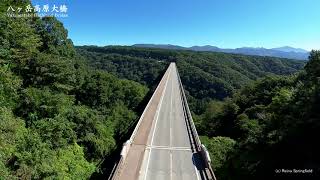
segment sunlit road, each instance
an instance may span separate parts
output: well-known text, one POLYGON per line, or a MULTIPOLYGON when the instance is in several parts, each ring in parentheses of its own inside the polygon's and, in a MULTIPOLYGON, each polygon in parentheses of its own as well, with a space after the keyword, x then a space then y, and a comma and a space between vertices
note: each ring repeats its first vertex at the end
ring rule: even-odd
POLYGON ((202 144, 194 138, 199 136, 194 134, 195 130, 192 130, 190 123, 190 114, 187 119, 186 112, 191 113, 185 108, 187 100, 183 101, 182 91, 175 63, 171 63, 166 71, 143 113, 131 137, 123 147, 121 154, 122 157, 117 167, 115 172, 110 179, 119 180, 195 180, 214 179, 208 173, 208 169, 204 165, 204 160, 199 151, 195 146, 195 143, 202 144))
POLYGON ((166 82, 162 98, 160 100, 154 121, 154 125, 151 131, 147 145, 147 152, 145 155, 144 162, 142 168, 142 172, 144 172, 140 177, 140 179, 153 180, 171 180, 169 179, 177 180, 181 179, 186 180, 194 180, 199 179, 199 174, 193 162, 193 155, 189 138, 186 121, 184 115, 177 73, 176 65, 172 63, 169 68, 169 76, 166 82))

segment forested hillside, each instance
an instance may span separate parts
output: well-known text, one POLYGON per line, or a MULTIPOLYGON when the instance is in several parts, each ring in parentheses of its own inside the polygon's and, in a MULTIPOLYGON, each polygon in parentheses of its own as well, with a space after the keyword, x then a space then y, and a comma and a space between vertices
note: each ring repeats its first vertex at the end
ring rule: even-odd
MULTIPOLYGON (((184 86, 189 94, 188 99, 191 103, 198 132, 201 136, 202 141, 207 147, 211 155, 213 168, 218 178, 223 180, 244 179, 290 179, 294 177, 310 179, 319 176, 320 158, 317 152, 320 150, 315 143, 320 131, 319 124, 320 115, 317 110, 319 106, 319 82, 320 52, 313 51, 308 63, 284 59, 265 57, 248 56, 218 53, 199 53, 184 51, 171 51, 155 49, 146 49, 126 47, 90 47, 78 47, 78 52, 87 58, 89 64, 93 67, 109 71, 118 76, 130 79, 142 77, 136 74, 147 74, 151 67, 161 72, 165 66, 160 66, 171 61, 176 61, 184 86), (290 175, 283 173, 276 173, 277 169, 294 170, 292 169, 307 170, 312 169, 313 173, 301 173, 290 175), (146 68, 139 68, 129 71, 137 62, 154 64, 146 68)), ((145 83, 150 86, 155 83, 155 78, 147 80, 141 78, 136 81, 145 83)))
POLYGON ((23 6, 30 3, 26 1, 19 1, 8 0, 0 4, 1 15, 0 20, 0 179, 89 179, 94 172, 99 172, 100 166, 104 159, 110 155, 117 147, 121 145, 128 131, 135 123, 138 116, 138 106, 143 100, 148 91, 147 87, 136 82, 118 78, 104 71, 93 70, 85 65, 82 58, 76 52, 71 41, 68 37, 67 32, 62 23, 51 17, 39 18, 8 18, 4 13, 7 9, 7 5, 16 6, 23 6))
POLYGON ((320 175, 320 158, 319 154, 320 150, 317 142, 320 135, 320 115, 319 111, 320 107, 320 51, 312 51, 308 62, 303 71, 296 75, 283 77, 279 76, 272 76, 264 78, 242 88, 230 98, 228 98, 223 101, 212 101, 203 115, 198 120, 197 125, 198 131, 203 135, 202 140, 207 146, 213 159, 212 164, 219 179, 319 179, 320 175))
POLYGON ((304 66, 305 62, 271 57, 250 56, 233 54, 209 52, 199 52, 157 49, 113 46, 102 47, 90 46, 77 47, 78 52, 85 57, 88 62, 92 67, 105 70, 111 72, 117 76, 133 80, 151 86, 157 83, 156 79, 166 68, 168 63, 172 61, 176 62, 184 86, 189 94, 188 98, 192 111, 198 114, 203 113, 208 102, 213 99, 220 100, 233 94, 235 90, 259 78, 269 75, 286 75, 294 73, 299 70, 304 66))
POLYGON ((83 46, 75 48, 62 23, 53 17, 35 18, 16 18, 4 16, 8 6, 21 6, 31 3, 27 1, 7 0, 0 4, 0 179, 83 179, 107 177, 105 169, 113 166, 114 153, 118 155, 123 142, 127 139, 150 95, 170 62, 176 62, 188 97, 198 131, 211 154, 213 167, 219 179, 269 179, 289 177, 284 174, 275 174, 275 168, 300 169, 309 168, 314 170, 312 174, 299 174, 301 178, 319 175, 320 160, 316 137, 320 135, 320 111, 320 51, 313 51, 308 62, 277 58, 218 53, 182 51, 113 46, 109 47, 83 46))

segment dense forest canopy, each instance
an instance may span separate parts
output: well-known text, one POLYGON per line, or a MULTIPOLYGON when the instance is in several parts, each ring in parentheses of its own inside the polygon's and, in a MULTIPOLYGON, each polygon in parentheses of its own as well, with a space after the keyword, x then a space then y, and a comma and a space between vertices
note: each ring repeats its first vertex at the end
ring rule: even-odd
POLYGON ((203 143, 207 146, 212 158, 212 165, 219 179, 284 179, 293 177, 274 173, 276 169, 282 168, 287 169, 313 169, 313 173, 298 176, 304 178, 319 176, 319 158, 317 154, 319 150, 314 143, 319 135, 319 114, 316 109, 319 108, 319 56, 320 52, 312 51, 309 63, 285 59, 218 53, 200 53, 185 51, 175 51, 127 47, 107 47, 85 46, 77 48, 78 52, 84 56, 90 66, 112 72, 117 76, 141 82, 151 87, 155 82, 155 78, 146 80, 143 75, 156 71, 161 72, 164 65, 171 61, 176 62, 185 88, 194 113, 195 122, 203 143), (148 64, 147 68, 133 68, 140 63, 148 64))
POLYGON ((320 165, 319 146, 315 143, 320 135, 320 76, 319 72, 320 62, 320 51, 311 51, 310 60, 305 67, 303 71, 296 75, 283 77, 275 76, 264 78, 244 87, 230 98, 220 101, 212 101, 203 115, 198 119, 197 126, 198 130, 203 135, 202 140, 207 146, 214 159, 212 163, 216 173, 220 179, 316 179, 320 177, 320 165), (275 173, 276 169, 293 170, 308 170, 309 173, 288 174, 284 173, 275 173))
POLYGON ((312 51, 308 62, 269 57, 250 56, 234 54, 184 51, 113 46, 109 47, 86 46, 74 47, 63 24, 53 17, 14 18, 5 16, 8 5, 15 6, 30 4, 29 1, 6 0, 0 6, 0 179, 83 179, 107 177, 108 167, 113 165, 113 159, 132 130, 141 111, 170 62, 176 62, 201 139, 211 154, 212 164, 218 179, 269 179, 290 177, 275 173, 276 168, 313 168, 313 174, 301 174, 301 178, 319 175, 320 160, 319 149, 316 145, 320 130, 320 80, 320 51, 312 51))
POLYGON ((168 63, 172 61, 176 62, 184 86, 188 93, 189 103, 193 112, 200 114, 204 112, 207 104, 210 100, 221 100, 233 94, 239 88, 262 77, 269 75, 287 75, 292 74, 303 68, 305 62, 293 60, 270 57, 251 56, 212 52, 200 52, 143 48, 120 46, 108 46, 104 47, 90 46, 81 46, 76 48, 80 54, 84 56, 90 66, 110 72, 119 77, 130 79, 147 85, 150 87, 154 86, 158 81, 156 81, 157 77, 166 68, 168 63))
POLYGON ((4 15, 8 5, 17 6, 29 4, 29 1, 8 1, 0 6, 1 11, 0 22, 0 179, 42 179, 46 178, 59 179, 87 179, 91 177, 92 173, 100 171, 103 160, 115 150, 121 143, 138 118, 138 107, 143 100, 148 91, 147 87, 137 82, 118 78, 104 71, 95 70, 86 66, 82 57, 77 54, 72 42, 68 37, 67 31, 57 19, 51 17, 37 18, 10 18, 4 15))

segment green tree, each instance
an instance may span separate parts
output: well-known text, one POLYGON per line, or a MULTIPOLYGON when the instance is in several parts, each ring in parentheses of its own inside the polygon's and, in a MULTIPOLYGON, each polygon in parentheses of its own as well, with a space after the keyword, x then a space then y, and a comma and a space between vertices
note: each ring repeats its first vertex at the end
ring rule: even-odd
POLYGON ((62 115, 59 115, 53 118, 46 118, 36 121, 31 129, 38 133, 41 137, 42 141, 49 145, 51 149, 63 148, 77 141, 77 138, 76 133, 73 129, 75 125, 75 124, 71 122, 62 115))
POLYGON ((74 106, 66 111, 64 115, 66 119, 73 123, 73 129, 76 133, 77 138, 77 142, 81 145, 85 147, 85 152, 87 159, 92 160, 99 160, 110 153, 115 147, 115 141, 113 137, 113 127, 111 122, 106 120, 106 118, 97 111, 84 106, 74 106))
POLYGON ((14 175, 22 179, 59 179, 63 178, 74 179, 87 179, 95 169, 93 164, 89 163, 84 157, 84 154, 82 148, 76 144, 65 147, 56 151, 49 148, 47 144, 41 141, 41 137, 37 133, 33 133, 29 131, 24 138, 17 147, 16 160, 17 167, 15 169, 14 175))
POLYGON ((235 150, 236 146, 236 141, 228 137, 222 137, 218 136, 218 137, 209 138, 205 136, 200 136, 201 140, 204 145, 205 145, 209 152, 211 160, 211 164, 214 171, 218 178, 224 179, 224 178, 228 179, 228 167, 227 165, 230 158, 233 154, 235 150))
POLYGON ((318 78, 319 80, 320 74, 320 51, 316 51, 315 50, 311 51, 309 59, 310 59, 306 66, 305 65, 305 69, 307 73, 311 79, 315 79, 319 81, 318 78))
POLYGON ((27 130, 25 127, 24 121, 22 119, 16 118, 14 116, 10 109, 4 107, 0 107, 0 179, 16 179, 16 177, 12 175, 11 168, 11 167, 14 163, 15 159, 15 153, 17 153, 17 147, 21 141, 24 137, 27 130))
POLYGON ((37 25, 36 29, 37 29, 38 34, 39 33, 43 43, 40 49, 44 52, 51 54, 59 55, 63 57, 67 57, 71 58, 75 56, 75 52, 72 41, 68 38, 68 32, 64 27, 62 23, 55 18, 53 17, 45 17, 35 25, 37 25))
POLYGON ((31 126, 35 121, 45 118, 52 118, 62 112, 66 109, 70 108, 73 104, 73 97, 66 95, 62 93, 54 93, 50 91, 50 90, 46 88, 42 90, 35 88, 28 88, 23 90, 21 96, 20 103, 16 110, 17 114, 24 118, 25 118, 27 126, 31 126))
POLYGON ((54 90, 66 93, 66 94, 73 90, 76 85, 77 81, 76 76, 76 71, 73 60, 55 55, 50 55, 42 53, 39 53, 30 60, 30 62, 26 66, 28 67, 23 71, 24 81, 24 86, 28 87, 29 86, 39 87, 48 86, 54 90))
POLYGON ((19 88, 20 90, 21 83, 21 79, 14 75, 10 70, 8 66, 1 66, 0 64, 0 107, 13 107, 15 106, 19 96, 18 93, 19 88))
POLYGON ((5 58, 3 61, 6 63, 10 63, 14 67, 14 71, 20 74, 20 70, 24 68, 31 58, 39 52, 38 49, 42 44, 39 35, 37 35, 36 30, 32 27, 31 23, 32 19, 26 18, 8 18, 4 19, 1 16, 0 21, 3 26, 1 26, 0 35, 2 40, 1 47, 3 47, 0 57, 5 58))

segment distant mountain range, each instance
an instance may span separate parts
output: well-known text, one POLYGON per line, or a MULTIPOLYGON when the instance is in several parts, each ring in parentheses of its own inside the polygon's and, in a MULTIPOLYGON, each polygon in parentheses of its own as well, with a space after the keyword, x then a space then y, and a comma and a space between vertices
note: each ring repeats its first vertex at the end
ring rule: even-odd
POLYGON ((268 56, 284 58, 302 60, 307 60, 309 55, 309 51, 299 48, 295 48, 287 46, 275 48, 268 49, 264 48, 242 47, 243 48, 229 49, 225 49, 214 46, 208 45, 202 46, 182 47, 182 46, 167 44, 135 44, 134 47, 156 48, 166 49, 183 50, 201 51, 222 52, 229 53, 242 54, 249 55, 268 56))

